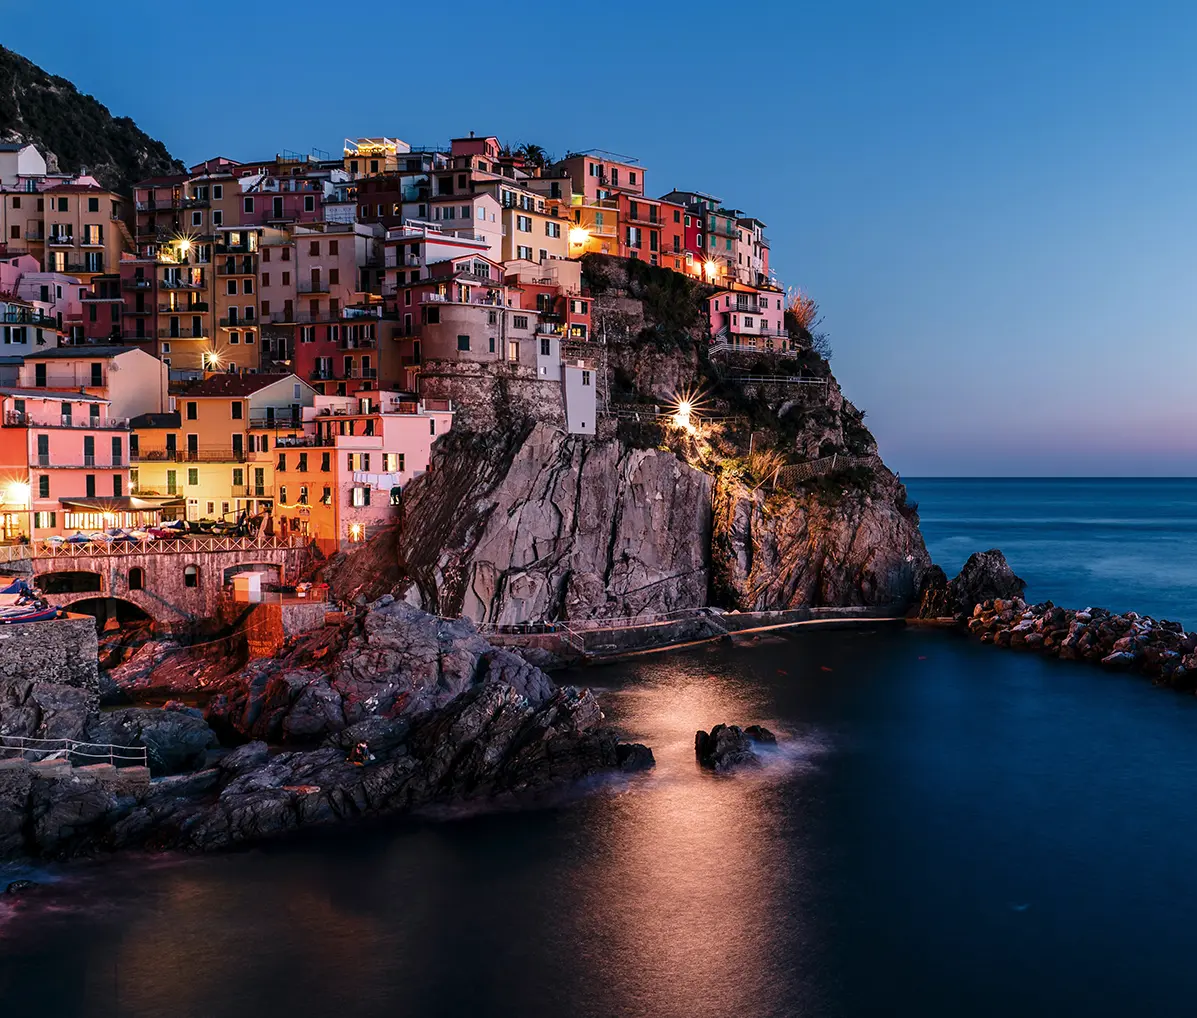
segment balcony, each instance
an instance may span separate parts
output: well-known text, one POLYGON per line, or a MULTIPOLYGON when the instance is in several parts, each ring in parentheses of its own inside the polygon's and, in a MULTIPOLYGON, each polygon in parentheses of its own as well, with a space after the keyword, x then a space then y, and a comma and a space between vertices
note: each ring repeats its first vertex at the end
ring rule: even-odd
MULTIPOLYGON (((87 430, 129 430, 128 418, 109 418, 75 417, 71 415, 43 416, 17 411, 8 411, 4 413, 3 427, 65 428, 87 430)), ((59 465, 39 461, 39 465, 59 465)))
POLYGON ((58 323, 56 318, 37 311, 14 310, 10 309, 0 316, 0 322, 7 324, 30 325, 45 327, 57 328, 58 323))
POLYGON ((70 274, 98 274, 104 272, 103 261, 97 258, 92 264, 80 263, 66 263, 65 267, 55 270, 52 265, 46 271, 58 271, 70 274))
POLYGON ((25 239, 29 241, 45 241, 45 235, 43 231, 39 230, 37 231, 26 231, 24 234, 25 239))
POLYGON ((242 256, 242 260, 239 264, 235 261, 227 261, 216 264, 216 274, 220 276, 241 275, 254 275, 257 271, 255 259, 247 256, 242 256))
POLYGON ((131 291, 144 290, 148 290, 152 287, 153 281, 148 279, 141 279, 135 278, 133 279, 123 279, 121 282, 122 289, 131 291))
POLYGON ((401 258, 397 257, 392 257, 388 254, 384 260, 384 268, 417 267, 421 266, 421 258, 416 255, 407 255, 401 258))
POLYGON ((323 368, 317 367, 308 374, 311 381, 329 381, 338 378, 334 374, 332 368, 323 368))
POLYGON ((62 246, 69 247, 74 245, 74 238, 72 233, 60 233, 52 231, 46 239, 47 246, 62 246))
POLYGON ((130 463, 137 464, 165 462, 178 463, 246 463, 245 451, 222 447, 200 448, 183 450, 166 448, 160 449, 143 450, 130 456, 130 463))
POLYGON ((373 337, 367 338, 343 338, 338 341, 338 347, 343 350, 366 349, 373 349, 377 348, 377 340, 373 337))
POLYGON ((318 293, 328 293, 330 288, 330 283, 326 280, 311 280, 307 281, 300 281, 297 285, 297 292, 301 294, 318 293))
POLYGON ((159 339, 205 339, 208 335, 208 330, 202 327, 197 328, 180 326, 161 328, 157 331, 159 339))
POLYGON ((230 490, 232 497, 237 498, 274 498, 274 493, 273 486, 265 485, 244 485, 238 486, 234 485, 230 490))
POLYGON ((124 307, 121 314, 128 316, 147 316, 154 313, 154 309, 151 307, 124 307))
POLYGON ((153 334, 139 333, 132 331, 122 331, 119 338, 123 342, 142 343, 153 342, 155 338, 153 334))
POLYGON ((194 197, 187 197, 178 203, 179 207, 187 209, 194 208, 200 208, 209 206, 210 202, 208 198, 194 197))
POLYGON ((184 306, 177 306, 166 303, 158 303, 157 308, 159 313, 181 315, 188 315, 208 312, 210 308, 208 301, 197 301, 190 305, 184 306))
POLYGON ((205 288, 206 284, 202 277, 197 278, 190 276, 178 277, 168 276, 159 281, 159 285, 164 289, 174 289, 197 290, 205 288))
POLYGON ((303 423, 300 415, 269 415, 258 413, 252 413, 247 426, 252 430, 301 429, 303 423))
POLYGON ((227 316, 219 319, 219 326, 230 328, 256 328, 258 324, 257 318, 253 317, 227 316))

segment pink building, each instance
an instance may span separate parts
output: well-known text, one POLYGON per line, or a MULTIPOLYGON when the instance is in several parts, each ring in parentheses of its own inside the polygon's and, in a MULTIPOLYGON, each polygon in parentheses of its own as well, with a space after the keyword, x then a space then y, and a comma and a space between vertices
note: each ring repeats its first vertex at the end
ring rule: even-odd
POLYGON ((789 349, 789 341, 784 322, 784 294, 779 290, 773 289, 738 286, 733 290, 721 290, 708 299, 712 344, 763 350, 789 349))

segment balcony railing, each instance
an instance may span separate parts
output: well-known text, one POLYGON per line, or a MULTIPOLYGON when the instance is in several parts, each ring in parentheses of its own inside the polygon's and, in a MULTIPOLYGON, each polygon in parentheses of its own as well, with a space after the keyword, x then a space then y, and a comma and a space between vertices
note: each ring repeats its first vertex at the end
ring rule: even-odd
POLYGON ((326 280, 310 280, 308 281, 300 281, 297 285, 297 293, 329 293, 330 283, 326 280))
POLYGON ((74 246, 74 240, 73 234, 51 232, 46 239, 46 243, 51 246, 74 246))
POLYGON ((130 461, 135 464, 165 462, 182 463, 246 463, 246 451, 222 447, 192 449, 158 449, 142 450, 130 457, 130 461))
POLYGON ((58 323, 56 318, 39 311, 25 311, 11 309, 0 315, 0 322, 7 324, 46 326, 56 328, 58 323))
POLYGON ((343 350, 364 349, 373 349, 377 348, 377 340, 372 337, 368 338, 343 338, 338 341, 338 347, 343 350))
POLYGON ((200 289, 204 288, 206 284, 203 278, 196 278, 189 276, 183 277, 166 277, 159 281, 159 285, 165 289, 200 289))
POLYGON ((176 328, 167 327, 158 329, 158 337, 161 339, 201 339, 206 338, 208 334, 208 330, 202 327, 198 328, 186 327, 181 326, 176 328))
POLYGON ((26 231, 24 235, 26 240, 35 241, 45 241, 45 236, 44 232, 39 230, 40 231, 26 231))
POLYGON ((66 428, 88 430, 128 430, 129 422, 127 418, 106 418, 76 417, 72 415, 42 416, 20 411, 8 411, 4 413, 3 426, 8 427, 66 428))
POLYGON ((121 282, 122 289, 134 291, 141 290, 147 290, 152 287, 153 281, 149 279, 142 279, 134 278, 132 279, 123 279, 121 282))
POLYGON ((221 327, 240 328, 253 328, 258 325, 258 321, 256 317, 239 317, 227 316, 219 319, 219 324, 221 327))
POLYGON ((258 413, 252 413, 249 422, 249 428, 253 430, 296 429, 301 428, 303 423, 300 415, 269 415, 258 413))
POLYGON ((198 301, 190 305, 181 307, 160 303, 156 306, 159 312, 168 314, 187 315, 208 312, 210 307, 208 301, 198 301))
POLYGON ((226 261, 216 263, 216 273, 218 276, 241 275, 255 275, 257 270, 252 261, 248 264, 244 261, 237 263, 230 264, 226 261))

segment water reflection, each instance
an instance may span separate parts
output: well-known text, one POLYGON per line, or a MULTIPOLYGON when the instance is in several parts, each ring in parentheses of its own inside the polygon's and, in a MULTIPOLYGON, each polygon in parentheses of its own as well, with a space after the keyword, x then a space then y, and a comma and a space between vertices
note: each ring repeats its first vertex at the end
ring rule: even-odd
POLYGON ((636 1015, 730 1014, 750 1000, 755 1014, 779 1013, 779 997, 799 960, 777 949, 779 923, 789 926, 790 941, 801 928, 801 917, 779 915, 770 903, 788 899, 790 882, 801 879, 803 856, 787 843, 792 805, 785 800, 783 780, 794 759, 780 757, 761 772, 718 777, 699 771, 694 759, 694 732, 718 723, 765 723, 779 728, 761 686, 737 669, 712 670, 711 659, 699 656, 658 659, 640 670, 638 687, 604 697, 609 715, 635 738, 652 743, 659 764, 648 791, 624 795, 607 814, 591 865, 582 875, 573 941, 613 945, 605 959, 607 975, 618 983, 617 999, 636 1002, 636 1015))

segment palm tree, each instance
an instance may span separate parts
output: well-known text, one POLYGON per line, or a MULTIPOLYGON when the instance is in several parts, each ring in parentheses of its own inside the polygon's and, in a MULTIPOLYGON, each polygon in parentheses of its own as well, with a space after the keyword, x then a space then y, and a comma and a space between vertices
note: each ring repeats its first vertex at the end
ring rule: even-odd
POLYGON ((547 152, 539 145, 532 143, 523 143, 517 151, 518 155, 522 156, 526 164, 532 167, 543 169, 550 162, 547 152))

